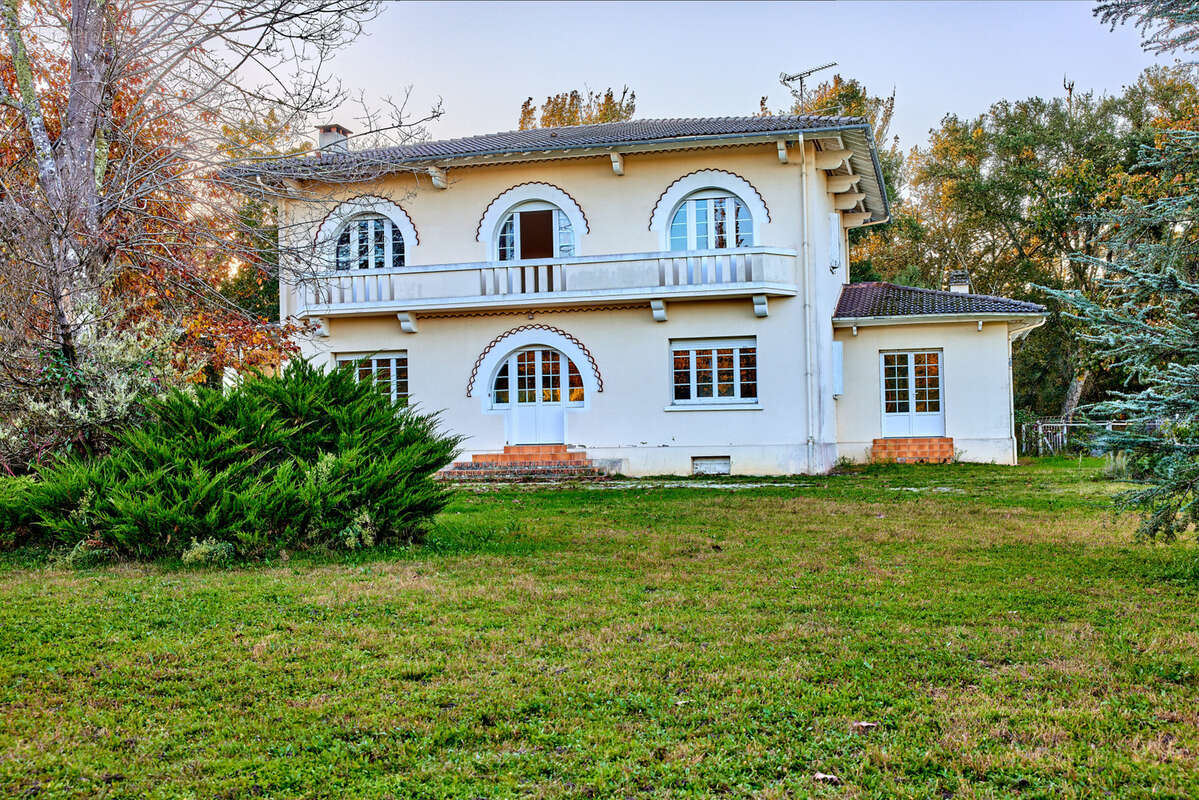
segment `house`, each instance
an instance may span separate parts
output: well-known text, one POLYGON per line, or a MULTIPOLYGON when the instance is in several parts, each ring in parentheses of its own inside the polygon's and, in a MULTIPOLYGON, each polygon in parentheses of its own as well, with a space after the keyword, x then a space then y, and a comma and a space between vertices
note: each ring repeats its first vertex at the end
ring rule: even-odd
POLYGON ((279 292, 282 316, 313 321, 317 332, 300 343, 305 358, 352 369, 396 397, 442 413, 443 424, 465 437, 465 453, 480 463, 601 460, 629 475, 730 471, 743 474, 823 473, 841 459, 965 460, 1011 464, 1016 458, 1012 415, 1011 342, 1043 322, 1042 306, 967 292, 959 282, 949 292, 849 281, 848 230, 888 220, 888 204, 870 127, 859 117, 775 116, 645 120, 509 132, 365 151, 347 149, 343 127, 323 127, 318 153, 262 167, 267 178, 284 174, 311 199, 283 204, 281 225, 295 252, 315 253, 315 268, 286 270, 279 292))

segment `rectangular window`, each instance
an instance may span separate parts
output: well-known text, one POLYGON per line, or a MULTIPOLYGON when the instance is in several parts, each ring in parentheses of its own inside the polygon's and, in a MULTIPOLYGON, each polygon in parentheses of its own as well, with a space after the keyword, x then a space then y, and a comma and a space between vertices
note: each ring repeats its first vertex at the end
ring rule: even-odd
POLYGON ((908 353, 889 353, 883 355, 883 370, 885 410, 888 414, 909 412, 909 382, 908 353))
POLYGON ((882 352, 882 370, 884 410, 886 414, 939 414, 942 409, 940 359, 940 351, 920 351, 916 352, 882 352))
POLYGON ((756 403, 758 398, 757 383, 756 338, 740 339, 690 340, 675 340, 671 346, 672 368, 672 401, 676 404, 756 403))
POLYGON ((367 381, 375 383, 394 403, 408 403, 408 362, 406 350, 394 353, 380 354, 369 356, 361 356, 341 354, 336 357, 337 367, 354 370, 359 381, 367 381))

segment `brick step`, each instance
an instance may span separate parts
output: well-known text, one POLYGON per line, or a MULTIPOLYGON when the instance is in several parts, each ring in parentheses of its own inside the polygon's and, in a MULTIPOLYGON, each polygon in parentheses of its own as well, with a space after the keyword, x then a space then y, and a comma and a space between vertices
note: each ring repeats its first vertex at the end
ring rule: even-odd
POLYGON ((893 461, 899 463, 949 463, 953 458, 955 453, 953 439, 949 437, 905 437, 901 438, 884 438, 872 440, 871 458, 874 462, 893 461))
POLYGON ((562 461, 551 460, 505 461, 499 462, 485 461, 455 462, 448 468, 453 469, 483 471, 495 469, 538 469, 559 468, 566 469, 595 467, 594 462, 585 458, 580 460, 562 461))
POLYGON ((506 464, 479 464, 467 462, 458 462, 437 474, 439 479, 450 481, 495 482, 524 482, 566 480, 604 480, 608 478, 607 471, 588 462, 584 463, 577 462, 506 464))
POLYGON ((543 464, 566 463, 583 463, 589 461, 585 451, 565 451, 550 453, 516 452, 494 453, 483 453, 472 455, 471 463, 482 464, 543 464))

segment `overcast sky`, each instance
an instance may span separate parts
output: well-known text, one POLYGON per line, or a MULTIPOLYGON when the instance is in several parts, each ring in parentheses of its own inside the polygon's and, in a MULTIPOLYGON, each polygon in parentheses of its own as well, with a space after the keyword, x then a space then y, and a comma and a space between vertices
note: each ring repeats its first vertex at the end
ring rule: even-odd
POLYGON ((978 114, 996 99, 1060 95, 1064 75, 1080 90, 1116 93, 1155 60, 1141 51, 1136 31, 1127 27, 1112 32, 1093 19, 1089 2, 1022 2, 594 3, 557 1, 524 3, 388 2, 365 36, 337 57, 335 69, 348 88, 376 98, 413 86, 413 110, 425 109, 440 96, 446 113, 430 130, 435 139, 516 128, 521 101, 577 87, 629 86, 637 92, 637 118, 752 114, 765 93, 775 109, 790 104, 777 75, 837 61, 840 74, 861 79, 874 94, 898 91, 894 129, 905 148, 922 142, 945 113, 978 114))

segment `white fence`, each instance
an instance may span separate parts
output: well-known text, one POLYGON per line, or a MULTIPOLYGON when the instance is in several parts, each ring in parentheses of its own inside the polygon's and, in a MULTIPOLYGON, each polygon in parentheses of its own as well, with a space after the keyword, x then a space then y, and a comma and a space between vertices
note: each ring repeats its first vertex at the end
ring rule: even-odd
POLYGON ((1073 447, 1088 448, 1093 437, 1101 431, 1124 430, 1129 424, 1121 421, 1112 421, 1064 422, 1059 419, 1044 419, 1021 424, 1019 445, 1021 454, 1051 455, 1061 453, 1073 447))

